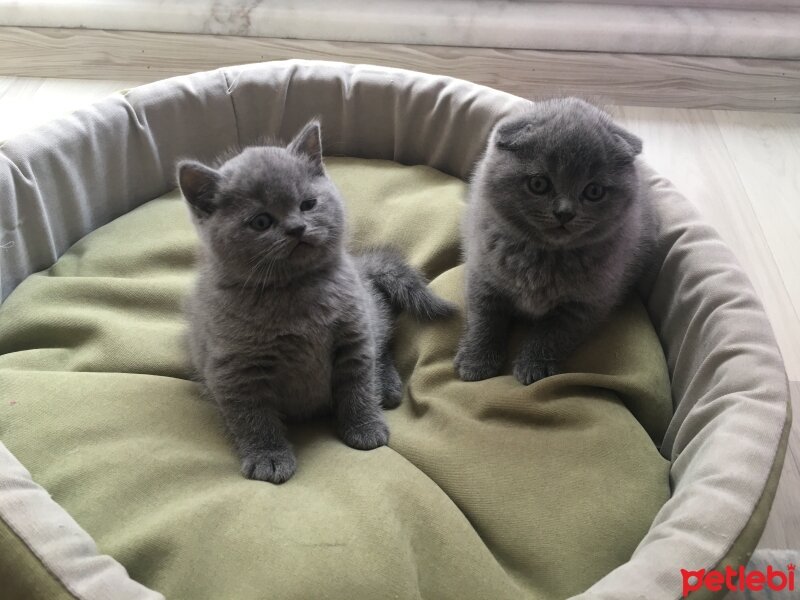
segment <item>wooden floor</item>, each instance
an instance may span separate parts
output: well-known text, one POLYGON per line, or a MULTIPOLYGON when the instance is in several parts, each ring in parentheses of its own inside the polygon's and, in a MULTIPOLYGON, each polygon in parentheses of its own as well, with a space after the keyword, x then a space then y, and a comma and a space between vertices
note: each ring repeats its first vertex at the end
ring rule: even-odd
POLYGON ((460 78, 528 98, 553 95, 578 95, 617 105, 755 110, 800 113, 800 61, 654 54, 633 54, 466 47, 417 44, 413 45, 170 33, 141 31, 115 31, 88 29, 3 27, 0 18, 0 76, 60 77, 82 79, 130 79, 144 82, 219 67, 272 60, 307 59, 389 66, 460 78))
MULTIPOLYGON (((800 262, 800 114, 622 106, 611 109, 620 121, 644 139, 646 160, 673 181, 705 214, 738 256, 763 301, 778 338, 792 386, 795 419, 781 484, 761 545, 766 548, 800 548, 800 262)), ((138 81, 80 80, 0 77, 0 140, 110 93, 137 85, 138 81)))

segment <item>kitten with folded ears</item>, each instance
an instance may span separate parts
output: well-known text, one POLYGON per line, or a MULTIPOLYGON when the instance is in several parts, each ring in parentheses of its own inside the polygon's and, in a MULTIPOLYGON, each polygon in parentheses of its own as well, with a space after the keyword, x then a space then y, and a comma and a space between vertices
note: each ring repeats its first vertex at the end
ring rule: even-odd
POLYGON ((496 376, 504 365, 510 322, 523 320, 528 330, 513 364, 514 377, 526 385, 559 372, 561 363, 610 313, 630 291, 642 271, 654 242, 656 221, 635 160, 643 148, 640 139, 613 122, 605 112, 579 99, 567 98, 533 103, 528 111, 502 119, 492 131, 488 145, 471 182, 464 232, 467 313, 466 324, 455 362, 460 377, 468 382, 496 376))
POLYGON ((387 444, 389 432, 381 410, 399 405, 403 387, 389 351, 392 312, 403 310, 424 321, 450 315, 454 307, 430 292, 423 277, 392 250, 375 250, 353 257, 344 247, 344 203, 322 164, 320 125, 312 120, 286 148, 274 146, 250 147, 215 169, 190 160, 179 164, 178 180, 200 238, 199 278, 187 304, 190 356, 200 382, 219 407, 240 456, 243 475, 281 484, 294 474, 297 460, 285 434, 285 422, 334 413, 340 438, 352 448, 367 450, 387 444))

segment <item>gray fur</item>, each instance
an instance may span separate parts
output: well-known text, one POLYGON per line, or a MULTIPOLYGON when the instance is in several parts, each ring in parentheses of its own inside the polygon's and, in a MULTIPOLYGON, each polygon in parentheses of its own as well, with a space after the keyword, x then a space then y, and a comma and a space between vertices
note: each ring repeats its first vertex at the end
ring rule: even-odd
POLYGON ((187 303, 190 355, 198 378, 219 407, 241 458, 244 476, 281 484, 294 474, 297 463, 284 431, 284 423, 334 412, 340 437, 351 447, 368 450, 387 444, 389 432, 380 408, 398 406, 402 393, 401 381, 390 356, 391 311, 406 309, 421 317, 445 315, 453 309, 428 291, 424 279, 395 253, 383 250, 353 257, 344 250, 344 207, 341 197, 323 169, 319 123, 311 121, 286 148, 274 146, 250 147, 215 169, 187 160, 178 166, 178 179, 200 237, 200 262, 197 284, 187 303), (270 222, 264 231, 253 228, 270 222))
POLYGON ((501 120, 493 130, 485 153, 476 169, 470 188, 470 200, 464 227, 466 278, 467 322, 455 363, 462 380, 479 380, 498 375, 505 361, 510 322, 522 321, 527 332, 514 363, 514 376, 526 385, 558 372, 560 364, 609 314, 630 291, 653 244, 655 226, 654 213, 642 185, 635 158, 642 150, 641 140, 612 122, 608 114, 576 98, 567 98, 533 104, 530 111, 501 120), (585 196, 589 183, 604 185, 605 195, 594 203, 585 196), (542 183, 541 176, 546 176, 551 186, 546 193, 533 193, 542 183))

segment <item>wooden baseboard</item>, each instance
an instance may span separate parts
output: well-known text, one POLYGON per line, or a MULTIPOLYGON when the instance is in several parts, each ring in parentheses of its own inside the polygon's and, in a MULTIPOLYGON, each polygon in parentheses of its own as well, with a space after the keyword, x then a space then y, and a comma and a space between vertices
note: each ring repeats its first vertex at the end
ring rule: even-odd
POLYGON ((462 78, 529 98, 566 94, 586 96, 613 104, 671 107, 800 112, 800 61, 550 51, 341 42, 103 30, 0 27, 0 75, 97 79, 125 79, 147 81, 230 65, 293 58, 330 60, 391 66, 462 78))

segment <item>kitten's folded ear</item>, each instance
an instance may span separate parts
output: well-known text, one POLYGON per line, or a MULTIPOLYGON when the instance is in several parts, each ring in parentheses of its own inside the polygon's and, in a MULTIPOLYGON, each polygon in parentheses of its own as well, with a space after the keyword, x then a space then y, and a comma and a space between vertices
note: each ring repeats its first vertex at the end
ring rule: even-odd
POLYGON ((533 125, 528 117, 513 117, 502 120, 496 125, 493 137, 493 142, 498 148, 511 151, 521 148, 530 138, 533 131, 533 125))
POLYGON ((324 174, 324 169, 322 159, 321 127, 319 121, 315 119, 305 125, 298 135, 292 140, 288 146, 288 150, 294 153, 303 155, 310 158, 317 174, 321 175, 324 174))
POLYGON ((178 168, 178 180, 181 191, 195 214, 199 217, 209 216, 215 209, 214 198, 219 186, 220 176, 218 172, 195 161, 180 161, 178 168))
POLYGON ((632 160, 642 152, 643 146, 642 140, 637 136, 618 125, 612 122, 609 122, 608 127, 611 132, 617 141, 621 150, 632 160))

